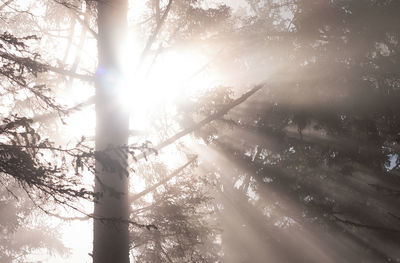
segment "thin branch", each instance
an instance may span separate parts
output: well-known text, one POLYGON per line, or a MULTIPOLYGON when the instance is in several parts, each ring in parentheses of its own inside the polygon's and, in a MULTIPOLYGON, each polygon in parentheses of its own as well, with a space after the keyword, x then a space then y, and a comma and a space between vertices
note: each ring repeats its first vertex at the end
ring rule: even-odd
POLYGON ((15 193, 14 195, 14 192, 8 188, 6 184, 1 180, 0 182, 5 188, 10 195, 11 195, 18 201, 19 199, 15 193))
POLYGON ((5 2, 0 6, 0 11, 11 3, 15 1, 16 0, 9 0, 5 2))
MULTIPOLYGON (((80 38, 78 44, 78 49, 82 49, 82 48, 84 45, 86 38, 87 31, 91 29, 86 27, 83 27, 81 33, 80 38)), ((77 69, 81 59, 80 52, 78 52, 75 56, 73 63, 70 70, 74 72, 76 72, 77 69)), ((89 7, 88 7, 83 15, 84 15, 84 23, 88 23, 89 21, 89 14, 90 10, 89 7)), ((70 79, 68 84, 66 85, 70 85, 73 79, 70 79)), ((78 15, 77 19, 80 21, 81 19, 78 15)))
POLYGON ((85 81, 92 82, 94 81, 94 77, 91 75, 80 74, 75 72, 71 70, 68 70, 52 66, 43 64, 44 67, 49 71, 50 71, 63 75, 78 79, 85 81))
POLYGON ((147 54, 156 38, 165 22, 171 7, 173 0, 169 0, 166 9, 163 14, 153 33, 150 35, 148 39, 145 47, 141 55, 137 66, 136 71, 139 69, 143 62, 147 54))
MULTIPOLYGON (((219 111, 209 116, 201 121, 182 131, 178 133, 166 140, 157 145, 154 149, 157 151, 171 144, 177 140, 187 135, 209 123, 222 117, 226 114, 232 109, 245 101, 255 93, 259 90, 266 86, 265 84, 257 85, 249 91, 244 94, 239 98, 235 100, 231 103, 219 111)), ((145 158, 145 154, 142 153, 135 158, 138 160, 145 158)), ((153 152, 148 153, 152 154, 153 152)))
MULTIPOLYGON (((94 104, 94 96, 92 96, 90 97, 84 101, 73 106, 65 110, 66 113, 71 113, 77 111, 79 111, 86 107, 90 106, 94 104)), ((57 112, 50 112, 52 113, 48 113, 36 116, 32 119, 34 122, 43 121, 59 116, 59 113, 57 112)))
POLYGON ((146 228, 147 230, 158 229, 156 225, 152 224, 141 224, 131 220, 119 218, 111 217, 100 217, 93 214, 91 214, 87 213, 76 207, 72 205, 68 202, 63 202, 58 200, 54 200, 58 203, 67 206, 81 214, 85 216, 83 217, 65 217, 57 215, 47 210, 37 203, 33 197, 25 187, 23 186, 24 189, 28 197, 37 208, 38 208, 46 214, 50 216, 54 216, 61 219, 68 220, 84 220, 91 219, 98 220, 103 223, 118 223, 127 224, 135 226, 139 228, 146 228))
POLYGON ((141 192, 131 197, 131 202, 133 202, 138 199, 153 191, 160 186, 164 184, 173 178, 181 173, 184 169, 198 159, 197 158, 197 157, 190 159, 187 163, 182 166, 174 171, 174 172, 154 185, 153 185, 141 192))
MULTIPOLYGON (((84 15, 86 17, 83 19, 80 17, 81 16, 69 8, 67 8, 80 24, 92 34, 95 39, 98 39, 98 33, 96 32, 90 27, 88 17, 89 19, 88 13, 88 9, 84 15)), ((65 6, 64 4, 63 6, 65 6)))
POLYGON ((400 230, 391 228, 384 227, 371 225, 359 223, 346 219, 342 219, 336 216, 333 216, 336 220, 342 223, 353 226, 357 227, 364 228, 372 230, 389 232, 398 233, 400 233, 400 230))
POLYGON ((95 78, 91 75, 80 74, 69 70, 49 65, 33 60, 33 59, 21 57, 7 53, 3 51, 0 51, 0 57, 2 57, 8 60, 10 60, 17 63, 29 63, 33 64, 33 63, 38 67, 44 69, 44 71, 49 71, 64 75, 78 79, 85 81, 93 82, 95 78))
POLYGON ((390 212, 388 212, 388 214, 398 220, 400 220, 400 216, 394 214, 390 212))

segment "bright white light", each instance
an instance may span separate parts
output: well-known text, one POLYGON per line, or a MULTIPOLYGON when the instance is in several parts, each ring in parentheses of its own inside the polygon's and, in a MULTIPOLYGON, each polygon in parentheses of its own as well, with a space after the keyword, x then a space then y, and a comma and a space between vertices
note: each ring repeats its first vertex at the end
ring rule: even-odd
POLYGON ((153 50, 138 66, 142 49, 134 45, 134 41, 129 41, 128 46, 128 51, 123 62, 123 70, 125 77, 123 84, 124 86, 120 95, 122 104, 130 110, 131 114, 135 120, 135 126, 145 127, 150 123, 146 120, 149 112, 154 112, 162 107, 165 110, 169 113, 174 110, 174 104, 178 101, 186 98, 191 93, 204 89, 210 88, 213 80, 211 76, 204 76, 204 74, 197 74, 204 66, 208 62, 207 57, 196 52, 183 50, 175 51, 165 51, 159 54, 155 59, 153 50))

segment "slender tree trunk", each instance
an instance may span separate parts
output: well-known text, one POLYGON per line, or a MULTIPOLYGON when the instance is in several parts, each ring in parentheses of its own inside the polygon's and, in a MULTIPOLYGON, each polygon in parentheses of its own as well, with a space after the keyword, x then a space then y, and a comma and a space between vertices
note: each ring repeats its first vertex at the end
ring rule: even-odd
POLYGON ((96 151, 101 158, 96 158, 96 174, 95 191, 102 194, 94 209, 95 218, 102 218, 106 220, 94 220, 93 263, 129 263, 129 237, 127 220, 129 215, 128 192, 127 162, 126 155, 115 149, 122 145, 126 145, 128 141, 129 129, 129 114, 123 110, 118 99, 118 94, 121 90, 122 76, 120 55, 127 29, 127 0, 103 0, 98 2, 98 55, 99 63, 95 78, 96 86, 95 102, 96 106, 96 151), (119 166, 104 162, 108 157, 119 164, 119 166))

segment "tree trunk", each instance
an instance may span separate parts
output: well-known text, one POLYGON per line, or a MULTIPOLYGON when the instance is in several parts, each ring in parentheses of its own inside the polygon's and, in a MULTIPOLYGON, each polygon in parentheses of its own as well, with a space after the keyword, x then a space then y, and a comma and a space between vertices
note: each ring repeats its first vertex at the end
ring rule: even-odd
POLYGON ((95 191, 102 194, 94 208, 94 228, 93 263, 129 263, 129 235, 127 221, 129 216, 127 162, 127 157, 115 148, 128 144, 129 124, 129 115, 122 107, 118 99, 122 83, 121 56, 122 44, 126 36, 127 26, 127 11, 128 5, 127 0, 103 0, 98 2, 98 58, 99 62, 95 80, 96 86, 95 102, 96 106, 96 153, 101 159, 96 157, 96 172, 95 191), (108 157, 119 164, 119 166, 111 165, 104 162, 108 157))

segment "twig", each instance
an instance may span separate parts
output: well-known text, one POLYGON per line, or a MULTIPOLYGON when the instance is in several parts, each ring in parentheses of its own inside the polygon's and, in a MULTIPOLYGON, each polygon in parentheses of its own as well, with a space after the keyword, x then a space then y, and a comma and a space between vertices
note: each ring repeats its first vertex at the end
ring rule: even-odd
POLYGON ((357 227, 369 229, 373 230, 389 232, 400 233, 400 230, 392 228, 383 227, 379 226, 375 226, 366 224, 359 223, 346 219, 342 219, 334 215, 332 216, 338 221, 345 224, 357 227))

